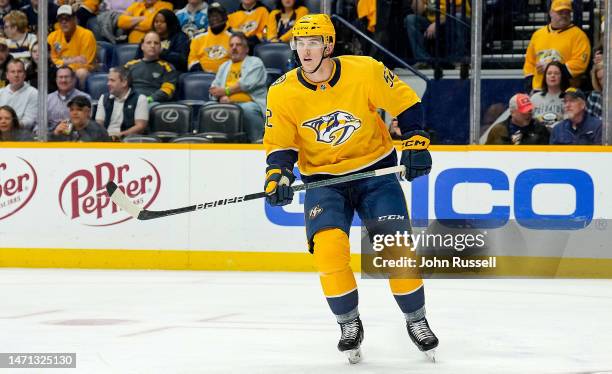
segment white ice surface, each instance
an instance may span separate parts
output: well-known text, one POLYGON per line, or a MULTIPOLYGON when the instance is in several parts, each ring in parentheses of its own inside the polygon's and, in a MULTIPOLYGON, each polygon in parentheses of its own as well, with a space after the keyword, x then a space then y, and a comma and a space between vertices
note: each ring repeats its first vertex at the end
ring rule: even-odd
POLYGON ((0 369, 0 373, 299 373, 455 373, 612 373, 612 280, 426 280, 427 317, 440 340, 436 364, 429 363, 410 341, 400 312, 389 292, 385 280, 359 280, 361 314, 365 329, 362 363, 352 367, 336 349, 339 330, 321 294, 316 274, 296 273, 122 271, 0 269, 0 352, 77 352, 77 369, 16 370, 0 369))

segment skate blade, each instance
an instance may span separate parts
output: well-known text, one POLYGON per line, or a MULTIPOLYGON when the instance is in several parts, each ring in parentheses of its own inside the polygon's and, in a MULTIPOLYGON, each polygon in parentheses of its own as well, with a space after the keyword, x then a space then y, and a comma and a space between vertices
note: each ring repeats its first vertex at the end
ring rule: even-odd
POLYGON ((437 362, 436 361, 435 354, 435 349, 430 349, 432 350, 425 351, 423 352, 428 359, 433 363, 437 362))
POLYGON ((349 350, 344 352, 347 356, 348 360, 350 364, 355 364, 359 363, 362 359, 361 351, 360 348, 356 348, 358 349, 349 350))

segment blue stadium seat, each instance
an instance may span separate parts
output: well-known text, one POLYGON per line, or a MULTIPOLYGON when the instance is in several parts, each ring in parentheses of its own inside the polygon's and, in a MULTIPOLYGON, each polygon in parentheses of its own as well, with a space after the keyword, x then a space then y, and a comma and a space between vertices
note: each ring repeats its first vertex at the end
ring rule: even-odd
POLYGON ((227 12, 229 14, 238 10, 240 5, 240 1, 234 0, 217 0, 216 2, 220 3, 224 8, 227 12))
POLYGON ((93 73, 88 76, 86 84, 86 92, 90 95, 92 100, 96 101, 99 100, 100 96, 108 93, 107 81, 108 73, 93 73))
POLYGON ((191 72, 187 73, 184 73, 179 76, 178 87, 178 100, 195 100, 208 101, 210 100, 208 91, 216 75, 210 73, 196 72, 191 72))
POLYGON ((310 13, 321 13, 320 4, 321 1, 319 0, 305 0, 304 3, 305 6, 309 9, 310 13))
POLYGON ((262 0, 262 2, 270 11, 276 9, 276 0, 262 0))
POLYGON ((278 69, 285 73, 288 69, 288 63, 290 59, 293 59, 293 52, 287 43, 269 43, 267 44, 258 44, 254 49, 254 55, 260 58, 263 62, 266 68, 271 68, 278 69))
POLYGON ((97 50, 96 54, 99 71, 107 72, 111 64, 113 55, 114 47, 112 43, 101 41, 97 41, 97 50))
POLYGON ((117 44, 114 49, 113 57, 111 66, 115 67, 116 66, 122 66, 131 60, 135 59, 137 52, 140 47, 139 44, 117 44))

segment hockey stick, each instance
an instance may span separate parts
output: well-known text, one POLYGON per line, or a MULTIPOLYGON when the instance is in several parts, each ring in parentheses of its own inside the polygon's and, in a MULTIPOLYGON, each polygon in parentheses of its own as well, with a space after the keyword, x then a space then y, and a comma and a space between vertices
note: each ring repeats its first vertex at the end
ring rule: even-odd
MULTIPOLYGON (((266 197, 266 193, 262 192, 202 203, 185 207, 159 211, 147 210, 132 203, 126 195, 118 187, 115 183, 111 181, 106 186, 107 193, 115 204, 135 218, 142 220, 146 220, 211 208, 236 203, 262 198, 266 197)), ((406 168, 402 165, 385 168, 364 172, 298 185, 292 187, 294 192, 307 190, 315 188, 333 185, 356 180, 379 176, 396 173, 404 172, 406 168)))

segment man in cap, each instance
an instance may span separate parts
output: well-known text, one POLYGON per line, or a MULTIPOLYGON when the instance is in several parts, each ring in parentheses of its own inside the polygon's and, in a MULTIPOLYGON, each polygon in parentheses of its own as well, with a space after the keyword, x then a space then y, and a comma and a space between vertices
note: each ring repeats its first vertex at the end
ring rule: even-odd
POLYGON ((564 115, 565 119, 557 124, 553 128, 550 140, 550 144, 555 144, 568 145, 572 144, 577 145, 602 145, 602 120, 587 113, 586 106, 586 95, 579 89, 569 87, 562 95, 564 106, 564 115))
POLYGON ((533 105, 528 95, 524 94, 515 94, 509 101, 510 117, 504 121, 493 125, 489 133, 485 144, 513 144, 517 145, 521 144, 525 145, 542 144, 549 144, 549 133, 545 126, 536 123, 532 118, 533 105))
POLYGON ((111 140, 105 128, 91 119, 91 102, 86 96, 76 96, 67 103, 70 114, 70 120, 60 122, 52 133, 51 140, 60 141, 95 142, 105 142, 111 140))
POLYGON ((540 90, 542 86, 543 74, 547 64, 553 61, 559 61, 572 78, 579 78, 586 70, 589 62, 591 46, 587 35, 577 26, 572 24, 572 0, 552 0, 549 16, 551 20, 549 24, 537 30, 532 36, 526 52, 526 56, 523 69, 526 80, 527 91, 540 90))
POLYGON ((90 73, 93 69, 96 56, 97 45, 93 33, 89 30, 77 25, 77 20, 70 5, 63 5, 58 8, 57 19, 60 28, 48 35, 48 42, 51 48, 51 60, 57 67, 68 66, 76 73, 79 81, 79 88, 84 89, 87 78, 90 73))
POLYGON ((214 2, 208 8, 208 18, 209 24, 208 31, 198 35, 193 38, 190 45, 190 52, 188 58, 188 67, 189 71, 203 71, 212 73, 216 73, 221 65, 230 59, 229 55, 230 47, 230 39, 232 35, 229 31, 227 12, 221 4, 214 2))

